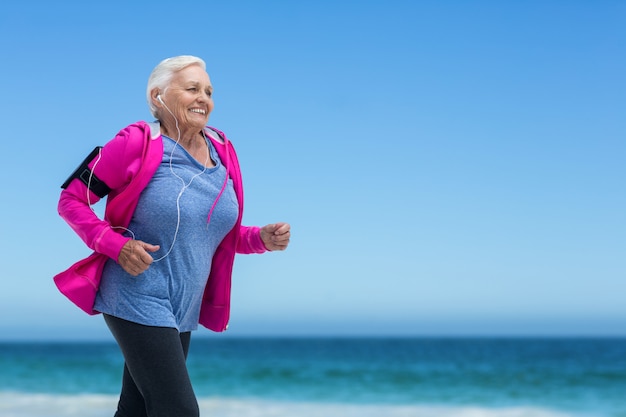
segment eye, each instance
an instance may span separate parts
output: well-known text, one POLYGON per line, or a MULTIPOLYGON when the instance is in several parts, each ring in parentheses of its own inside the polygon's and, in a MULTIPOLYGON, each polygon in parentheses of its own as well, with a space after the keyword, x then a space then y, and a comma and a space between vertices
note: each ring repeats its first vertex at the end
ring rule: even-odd
POLYGON ((208 97, 212 97, 212 91, 210 90, 206 90, 206 94, 208 97))
POLYGON ((193 92, 197 91, 197 88, 195 87, 190 87, 186 90, 188 91, 192 91, 193 92))

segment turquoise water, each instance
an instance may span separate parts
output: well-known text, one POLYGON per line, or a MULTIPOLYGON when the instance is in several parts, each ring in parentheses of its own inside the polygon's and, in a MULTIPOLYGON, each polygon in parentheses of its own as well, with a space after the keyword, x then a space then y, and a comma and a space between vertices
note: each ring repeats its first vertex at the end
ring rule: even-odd
MULTIPOLYGON (((626 339, 508 339, 470 338, 364 339, 296 339, 218 338, 193 339, 188 362, 190 371, 204 415, 236 416, 349 416, 353 415, 424 416, 503 416, 510 417, 569 416, 626 416, 626 339)), ((88 343, 0 343, 0 415, 10 417, 110 416, 115 405, 123 361, 116 345, 110 342, 88 343)))

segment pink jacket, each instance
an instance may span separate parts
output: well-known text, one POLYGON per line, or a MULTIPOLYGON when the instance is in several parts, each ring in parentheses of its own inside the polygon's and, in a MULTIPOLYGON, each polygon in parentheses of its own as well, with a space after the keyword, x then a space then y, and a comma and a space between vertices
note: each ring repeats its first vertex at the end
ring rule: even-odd
MULTIPOLYGON (((122 229, 117 229, 113 226, 128 227, 142 191, 152 178, 163 158, 163 144, 158 123, 137 122, 122 130, 102 148, 100 158, 93 173, 111 188, 106 203, 104 221, 98 218, 89 206, 100 199, 80 181, 73 180, 66 189, 62 190, 57 211, 94 253, 54 277, 55 283, 61 292, 79 307, 89 314, 97 314, 93 306, 104 264, 110 258, 117 260, 123 246, 131 238, 121 235, 122 229)), ((220 332, 227 328, 230 312, 231 279, 235 253, 262 253, 267 251, 260 237, 260 228, 241 226, 243 210, 243 192, 241 174, 236 154, 232 145, 220 131, 221 138, 207 128, 207 135, 215 147, 232 181, 239 205, 239 212, 235 226, 225 237, 216 250, 207 284, 205 288, 199 323, 214 331, 220 332)), ((94 166, 95 160, 90 163, 90 167, 94 166)))

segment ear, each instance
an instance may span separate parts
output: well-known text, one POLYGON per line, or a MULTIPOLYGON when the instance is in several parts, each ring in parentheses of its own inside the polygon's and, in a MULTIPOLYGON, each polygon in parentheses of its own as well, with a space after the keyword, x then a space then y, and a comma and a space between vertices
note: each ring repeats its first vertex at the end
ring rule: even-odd
POLYGON ((159 101, 157 97, 158 97, 160 93, 159 89, 156 88, 152 90, 150 95, 151 97, 152 103, 157 107, 162 107, 162 105, 160 101, 159 101))

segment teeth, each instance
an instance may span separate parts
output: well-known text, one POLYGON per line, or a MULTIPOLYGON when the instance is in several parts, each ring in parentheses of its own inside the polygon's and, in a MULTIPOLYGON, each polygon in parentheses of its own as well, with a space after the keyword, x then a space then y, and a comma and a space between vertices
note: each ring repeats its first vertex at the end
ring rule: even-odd
POLYGON ((206 114, 205 110, 201 109, 190 109, 191 113, 192 112, 198 113, 203 115, 206 114))

